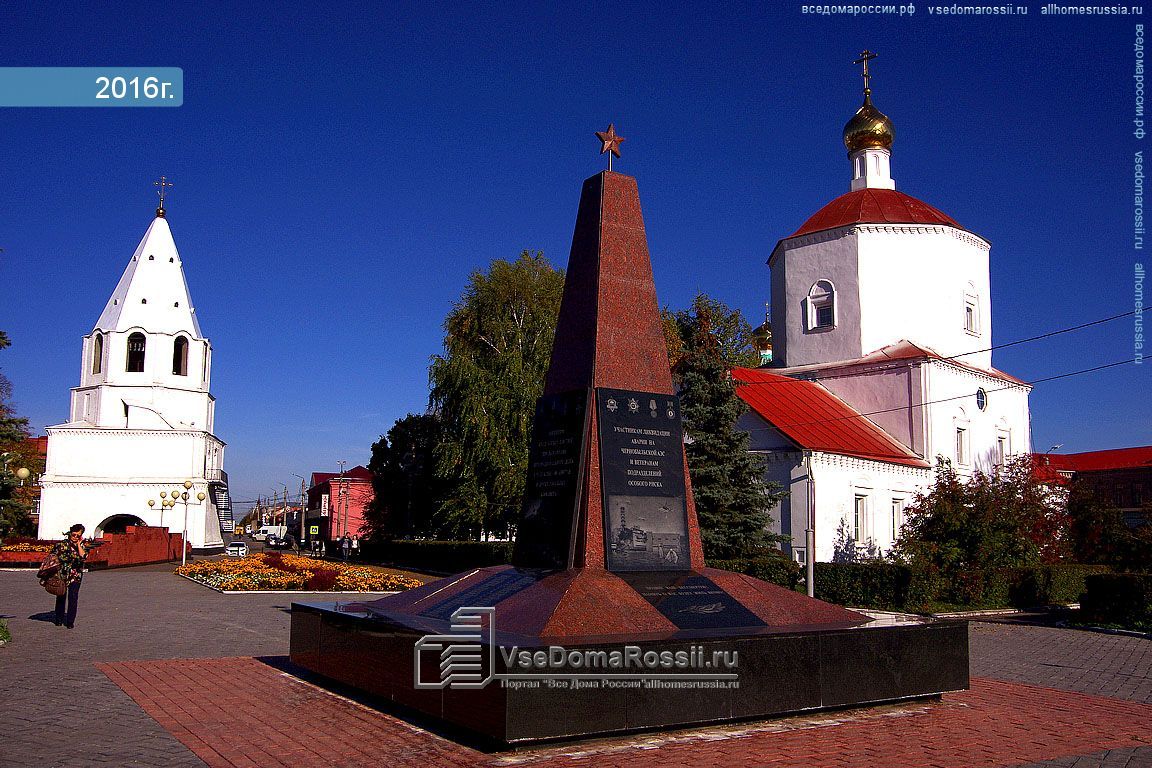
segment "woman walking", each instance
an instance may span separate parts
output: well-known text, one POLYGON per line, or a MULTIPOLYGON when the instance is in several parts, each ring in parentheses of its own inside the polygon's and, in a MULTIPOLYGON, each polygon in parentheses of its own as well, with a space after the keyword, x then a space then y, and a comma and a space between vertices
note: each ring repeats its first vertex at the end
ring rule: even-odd
POLYGON ((78 598, 85 563, 90 547, 83 539, 85 528, 80 523, 69 527, 66 540, 54 545, 52 552, 60 565, 59 576, 67 586, 67 594, 56 597, 54 623, 58 626, 62 624, 69 629, 73 628, 77 612, 78 598))

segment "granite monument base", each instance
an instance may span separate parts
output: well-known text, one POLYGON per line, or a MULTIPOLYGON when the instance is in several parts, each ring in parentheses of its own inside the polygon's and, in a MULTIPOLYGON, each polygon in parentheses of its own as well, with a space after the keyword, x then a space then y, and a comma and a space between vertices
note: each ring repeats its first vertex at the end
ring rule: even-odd
POLYGON ((967 624, 963 622, 880 619, 857 625, 685 631, 669 637, 628 640, 613 636, 575 641, 497 635, 480 643, 478 658, 483 659, 483 685, 462 689, 454 683, 437 688, 416 688, 418 662, 421 681, 441 681, 445 675, 442 655, 416 650, 428 627, 415 627, 373 613, 364 603, 292 604, 291 660, 299 666, 380 699, 409 708, 469 732, 498 747, 550 740, 754 719, 818 710, 894 702, 966 689, 969 685, 967 624), (631 656, 637 667, 593 666, 614 651, 631 656), (660 654, 667 654, 671 667, 659 667, 660 654), (643 666, 646 655, 657 666, 643 666))

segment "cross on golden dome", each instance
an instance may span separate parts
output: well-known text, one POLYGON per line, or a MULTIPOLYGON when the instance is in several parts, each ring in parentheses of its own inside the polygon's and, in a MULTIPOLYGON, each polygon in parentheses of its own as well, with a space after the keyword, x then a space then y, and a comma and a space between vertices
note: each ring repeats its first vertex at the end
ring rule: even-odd
POLYGON ((864 96, 869 96, 871 92, 870 87, 870 75, 868 67, 868 62, 878 57, 877 54, 865 49, 860 55, 860 58, 854 61, 855 64, 863 64, 863 70, 862 74, 864 81, 864 96))
POLYGON ((159 205, 156 211, 156 216, 163 218, 165 215, 164 200, 167 188, 172 188, 174 185, 166 180, 166 176, 162 175, 159 181, 154 182, 154 186, 158 187, 159 205))

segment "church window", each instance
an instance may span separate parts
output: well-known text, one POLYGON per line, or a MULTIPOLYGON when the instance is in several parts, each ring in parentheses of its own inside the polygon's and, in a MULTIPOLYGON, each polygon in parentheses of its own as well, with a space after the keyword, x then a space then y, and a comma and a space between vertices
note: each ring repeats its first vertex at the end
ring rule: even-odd
POLYGON ((805 315, 806 331, 829 330, 835 327, 837 322, 835 291, 833 284, 827 280, 820 280, 814 284, 805 300, 805 315))
POLYGON ((129 336, 127 342, 127 357, 126 372, 143 372, 144 368, 146 341, 145 337, 142 333, 136 332, 129 336))
POLYGON ((94 339, 93 350, 93 356, 91 370, 91 374, 100 374, 102 370, 103 352, 104 345, 103 334, 97 333, 94 339))
POLYGON ((957 464, 964 465, 968 465, 968 431, 966 428, 956 427, 956 438, 955 453, 957 464))
POLYGON ((149 255, 149 260, 154 260, 154 255, 149 255))
POLYGON ((146 298, 142 298, 141 300, 141 304, 147 304, 147 300, 146 298))
POLYGON ((891 498, 891 511, 893 539, 894 543, 899 537, 903 523, 904 513, 904 500, 901 498, 891 498))
POLYGON ((178 302, 174 302, 174 307, 177 308, 179 307, 179 302, 177 301, 178 302))
POLYGON ((976 402, 977 408, 981 411, 985 411, 987 407, 987 393, 983 388, 979 388, 976 392, 976 402))
POLYGON ((187 338, 180 336, 174 340, 172 367, 173 375, 186 376, 188 372, 188 350, 189 344, 187 338))
POLYGON ((855 494, 854 499, 853 532, 853 539, 858 543, 864 539, 864 532, 867 504, 867 495, 855 494))
POLYGON ((979 301, 975 287, 972 283, 968 283, 964 297, 964 327, 966 332, 973 335, 980 335, 979 310, 979 301))

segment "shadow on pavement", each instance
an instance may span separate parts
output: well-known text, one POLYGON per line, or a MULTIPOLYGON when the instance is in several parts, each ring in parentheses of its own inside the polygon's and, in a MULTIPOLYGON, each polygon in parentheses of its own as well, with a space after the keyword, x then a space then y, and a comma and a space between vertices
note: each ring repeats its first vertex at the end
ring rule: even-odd
POLYGON ((47 611, 30 615, 28 618, 29 620, 46 622, 51 623, 55 622, 55 611, 47 611))

